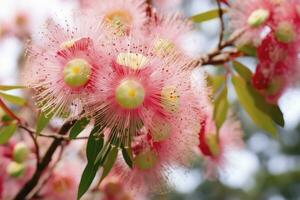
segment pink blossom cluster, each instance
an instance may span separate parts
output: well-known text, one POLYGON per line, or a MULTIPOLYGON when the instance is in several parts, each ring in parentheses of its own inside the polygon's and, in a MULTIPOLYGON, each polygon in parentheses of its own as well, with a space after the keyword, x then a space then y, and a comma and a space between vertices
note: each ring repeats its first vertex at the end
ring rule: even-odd
MULTIPOLYGON (((131 170, 122 159, 118 159, 111 174, 100 189, 104 192, 108 199, 126 199, 130 194, 126 192, 116 195, 113 191, 126 188, 139 194, 145 194, 151 191, 159 191, 167 189, 168 175, 176 167, 188 166, 194 158, 195 152, 199 154, 199 149, 206 160, 216 166, 220 167, 227 147, 241 140, 231 140, 232 136, 240 138, 239 124, 230 118, 218 134, 212 117, 212 104, 208 99, 208 90, 206 84, 196 88, 192 84, 191 77, 192 71, 187 69, 195 61, 183 52, 181 39, 191 28, 190 22, 184 19, 179 14, 162 15, 149 11, 146 2, 139 0, 105 0, 101 1, 91 1, 79 12, 74 12, 72 18, 60 24, 51 18, 31 41, 28 47, 27 63, 23 75, 24 83, 34 89, 34 97, 40 110, 47 115, 71 119, 79 119, 83 117, 91 117, 95 122, 95 127, 99 128, 98 136, 103 136, 107 145, 103 151, 107 153, 112 147, 131 149, 133 166, 131 170), (213 135, 213 144, 208 144, 211 140, 213 135)), ((57 181, 55 177, 50 181, 54 186, 44 190, 45 194, 73 187, 73 181, 61 174, 57 173, 60 177, 57 181)), ((61 199, 59 195, 52 199, 61 199)))
POLYGON ((242 30, 245 32, 238 41, 238 46, 250 45, 257 47, 258 64, 252 82, 254 87, 264 95, 269 102, 273 103, 277 103, 278 99, 286 89, 296 83, 300 76, 299 69, 299 46, 300 38, 298 34, 300 27, 300 2, 296 0, 282 0, 278 1, 272 0, 251 0, 247 1, 239 0, 232 4, 230 15, 231 28, 234 30, 242 30))

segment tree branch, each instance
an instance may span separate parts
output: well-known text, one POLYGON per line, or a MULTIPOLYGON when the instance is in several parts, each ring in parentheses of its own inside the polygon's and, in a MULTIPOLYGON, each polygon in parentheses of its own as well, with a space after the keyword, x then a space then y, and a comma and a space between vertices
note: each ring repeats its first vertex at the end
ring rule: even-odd
POLYGON ((218 0, 216 0, 217 2, 219 14, 219 17, 221 25, 221 29, 220 33, 219 38, 218 48, 220 49, 222 45, 224 34, 225 26, 223 16, 223 12, 220 1, 218 0))
MULTIPOLYGON (((31 178, 18 193, 15 197, 14 200, 22 200, 26 199, 27 195, 33 190, 38 183, 44 171, 48 166, 52 159, 52 157, 56 150, 61 144, 63 140, 62 138, 55 138, 48 149, 40 163, 38 165, 32 177, 31 178)), ((58 134, 63 136, 67 134, 76 121, 77 120, 73 120, 73 121, 66 122, 61 128, 58 134)))

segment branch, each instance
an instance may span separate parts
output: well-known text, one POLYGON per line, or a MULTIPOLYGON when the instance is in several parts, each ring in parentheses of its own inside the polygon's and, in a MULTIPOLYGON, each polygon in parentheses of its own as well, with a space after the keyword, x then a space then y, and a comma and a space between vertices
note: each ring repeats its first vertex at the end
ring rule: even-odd
MULTIPOLYGON (((33 190, 38 183, 44 171, 48 166, 52 159, 52 157, 56 150, 61 144, 63 140, 62 138, 55 138, 48 149, 43 158, 36 169, 32 177, 31 178, 18 193, 15 197, 14 200, 22 200, 26 199, 27 195, 33 190)), ((73 121, 66 122, 61 128, 58 134, 63 136, 67 134, 76 121, 77 120, 73 120, 73 121)))
POLYGON ((220 49, 222 45, 224 34, 225 26, 223 16, 223 12, 220 1, 218 0, 216 0, 217 2, 219 14, 219 17, 221 25, 221 29, 220 33, 219 38, 218 48, 220 49))
POLYGON ((5 104, 1 98, 0 99, 0 106, 8 116, 9 116, 15 120, 19 123, 21 123, 21 119, 13 113, 13 111, 5 104))

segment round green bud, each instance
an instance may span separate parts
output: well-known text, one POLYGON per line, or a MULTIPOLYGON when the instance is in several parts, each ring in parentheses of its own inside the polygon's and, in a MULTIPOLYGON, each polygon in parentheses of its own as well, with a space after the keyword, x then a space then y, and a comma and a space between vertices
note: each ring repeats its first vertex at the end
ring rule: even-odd
POLYGON ((115 94, 115 98, 118 104, 122 107, 126 109, 134 109, 138 107, 144 102, 145 92, 143 87, 138 81, 127 79, 129 80, 123 80, 116 89, 115 94))
POLYGON ((147 150, 140 153, 134 158, 134 165, 138 167, 139 169, 144 170, 148 170, 152 168, 156 165, 157 161, 157 157, 155 153, 151 150, 147 150))
POLYGON ((30 151, 28 147, 25 143, 21 142, 17 144, 16 144, 13 151, 13 157, 14 161, 19 162, 17 163, 21 163, 23 162, 28 158, 30 151))
POLYGON ((14 162, 10 162, 9 165, 8 165, 6 170, 8 175, 10 175, 12 177, 17 177, 15 178, 22 176, 24 174, 25 170, 25 165, 23 164, 18 163, 13 161, 14 162))
POLYGON ((249 17, 247 23, 248 21, 248 25, 253 28, 256 28, 260 26, 265 23, 268 19, 270 15, 270 12, 268 10, 264 9, 258 9, 254 11, 253 11, 249 17))
POLYGON ((172 129, 171 125, 169 123, 157 120, 154 120, 153 124, 152 122, 151 135, 154 142, 160 142, 165 140, 170 136, 172 129))
POLYGON ((70 61, 66 64, 66 65, 63 72, 64 77, 64 81, 68 86, 73 87, 80 87, 85 85, 89 80, 92 72, 90 64, 85 60, 83 59, 74 59, 70 61))
POLYGON ((296 37, 296 33, 294 28, 292 24, 288 22, 281 22, 276 28, 275 33, 276 39, 281 42, 286 43, 292 42, 294 41, 296 37))

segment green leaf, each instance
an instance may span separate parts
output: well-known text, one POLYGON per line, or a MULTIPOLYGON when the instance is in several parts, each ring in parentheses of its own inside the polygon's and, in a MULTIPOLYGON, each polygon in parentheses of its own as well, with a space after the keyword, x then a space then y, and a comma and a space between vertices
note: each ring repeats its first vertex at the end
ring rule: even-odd
POLYGON ((81 119, 76 122, 70 131, 70 133, 69 138, 71 139, 75 139, 85 128, 89 123, 91 121, 87 118, 85 117, 81 119))
POLYGON ((95 135, 99 130, 99 128, 94 128, 91 133, 90 135, 87 143, 86 154, 89 163, 90 163, 94 164, 94 160, 95 161, 98 154, 102 149, 103 148, 104 138, 102 137, 96 137, 95 135))
POLYGON ((267 102, 265 98, 254 89, 251 83, 252 72, 244 65, 236 61, 233 62, 234 69, 238 72, 240 76, 244 78, 244 79, 247 83, 248 90, 252 97, 255 101, 255 105, 262 111, 272 118, 273 121, 277 124, 283 127, 285 123, 284 120, 283 114, 278 105, 274 105, 267 102))
POLYGON ((212 86, 214 92, 217 92, 221 87, 225 83, 226 79, 225 75, 213 75, 215 76, 209 75, 207 79, 209 86, 212 86))
POLYGON ((12 95, 7 94, 0 92, 0 96, 5 100, 15 105, 21 106, 25 105, 26 101, 24 98, 12 95))
POLYGON ((96 166, 92 164, 87 164, 87 165, 84 170, 82 175, 81 178, 78 190, 77 197, 78 200, 84 195, 89 188, 93 181, 95 176, 96 176, 99 166, 96 166))
POLYGON ((245 45, 238 46, 238 50, 243 53, 247 55, 248 56, 256 57, 257 55, 257 49, 254 45, 250 44, 243 44, 245 45))
POLYGON ((7 143, 8 140, 12 137, 15 132, 17 128, 17 124, 16 123, 12 123, 11 125, 1 127, 0 130, 0 145, 7 143))
POLYGON ((252 77, 252 74, 251 70, 249 70, 246 66, 241 63, 237 61, 233 61, 233 66, 236 72, 248 82, 250 82, 252 77))
POLYGON ((131 168, 133 168, 133 165, 132 156, 133 158, 132 153, 132 149, 129 147, 122 147, 122 152, 123 158, 127 165, 131 168))
POLYGON ((220 129, 225 121, 226 119, 229 105, 227 97, 227 87, 224 87, 222 91, 220 93, 216 99, 214 103, 214 113, 213 115, 216 122, 216 125, 218 129, 220 129))
POLYGON ((107 156, 103 165, 103 172, 101 177, 101 181, 108 175, 117 159, 118 153, 118 149, 115 145, 114 147, 112 147, 107 156))
MULTIPOLYGON (((215 9, 213 10, 207 11, 193 16, 191 17, 192 21, 196 23, 200 23, 210 20, 214 19, 219 17, 219 9, 215 9)), ((223 13, 225 13, 228 11, 224 9, 223 8, 223 13)))
POLYGON ((54 114, 47 114, 47 115, 43 112, 41 111, 38 116, 36 128, 36 134, 39 135, 42 131, 48 124, 52 118, 54 114))
POLYGON ((241 77, 237 76, 233 76, 232 78, 232 82, 233 84, 239 100, 241 104, 252 119, 255 124, 259 127, 275 136, 277 135, 277 130, 271 118, 265 113, 258 108, 254 99, 252 96, 251 91, 249 91, 249 87, 248 87, 246 82, 241 77))
POLYGON ((77 199, 80 199, 86 192, 89 188, 92 183, 101 164, 101 162, 94 164, 94 162, 99 152, 102 150, 104 141, 103 137, 98 138, 97 136, 96 138, 96 133, 102 132, 103 128, 95 127, 92 131, 90 135, 87 143, 87 147, 86 151, 88 163, 84 170, 80 181, 77 197, 77 199))
POLYGON ((27 88, 25 86, 15 85, 0 85, 0 90, 5 91, 17 89, 22 89, 27 88))

